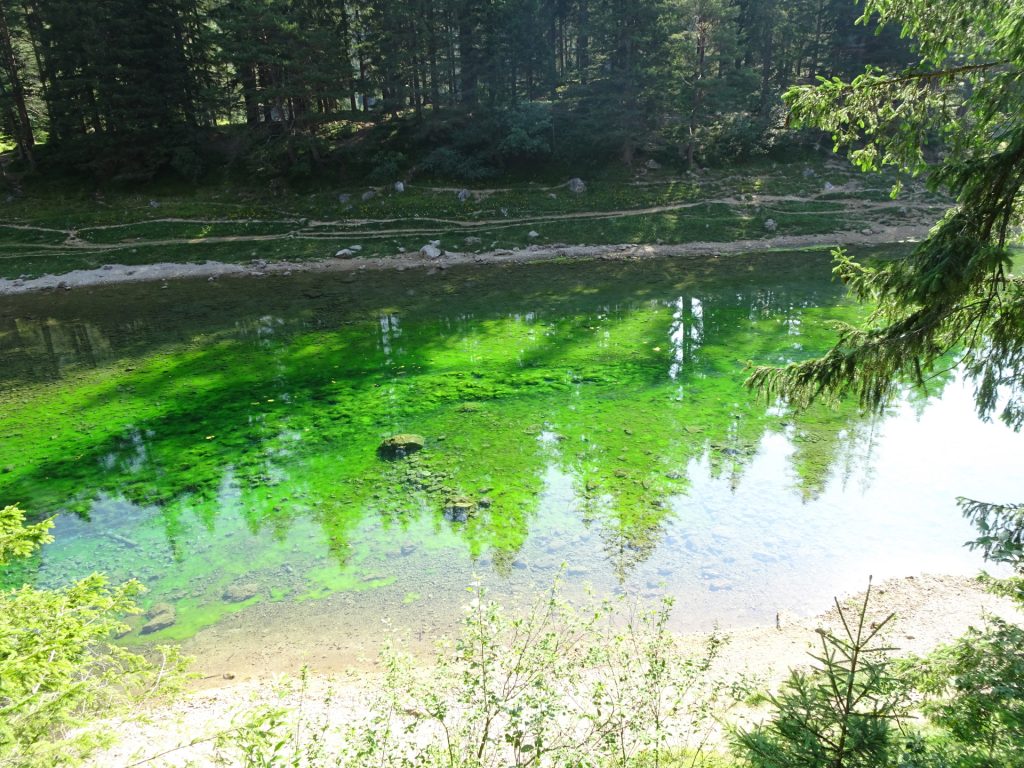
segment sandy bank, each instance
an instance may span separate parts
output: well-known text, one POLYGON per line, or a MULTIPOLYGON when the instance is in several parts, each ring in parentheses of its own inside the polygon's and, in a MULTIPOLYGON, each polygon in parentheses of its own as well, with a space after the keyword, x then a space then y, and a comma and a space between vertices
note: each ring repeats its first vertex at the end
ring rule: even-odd
POLYGON ((56 289, 65 290, 122 283, 155 282, 183 279, 212 279, 274 275, 288 275, 299 272, 344 272, 358 270, 442 269, 469 264, 511 264, 562 259, 582 260, 600 258, 626 260, 683 255, 702 255, 713 256, 776 249, 796 249, 812 247, 878 245, 919 240, 928 233, 928 225, 913 226, 879 226, 870 232, 838 232, 821 235, 789 236, 726 242, 695 242, 667 245, 632 244, 612 245, 536 245, 517 250, 499 250, 483 253, 445 252, 439 258, 430 259, 418 253, 381 257, 355 258, 332 258, 304 261, 258 261, 242 264, 208 261, 201 263, 157 263, 142 265, 107 264, 97 269, 81 270, 29 279, 0 279, 0 296, 56 289))
MULTIPOLYGON (((263 676, 235 682, 218 681, 218 687, 193 693, 179 701, 151 712, 149 724, 132 728, 121 744, 97 757, 93 765, 108 768, 131 765, 146 758, 163 755, 146 766, 181 766, 205 763, 211 754, 213 735, 227 729, 238 714, 263 704, 301 709, 307 716, 327 718, 337 726, 361 717, 379 677, 379 672, 346 670, 332 675, 316 669, 304 694, 297 689, 282 694, 280 676, 263 676), (329 706, 323 702, 329 692, 332 698, 329 706)), ((903 653, 923 653, 962 634, 970 626, 980 626, 988 614, 1021 621, 1011 601, 988 594, 975 579, 957 576, 924 575, 887 581, 874 587, 869 616, 876 621, 893 612, 896 616, 887 639, 903 653)), ((819 643, 815 629, 826 628, 839 632, 838 613, 834 607, 813 618, 781 616, 777 626, 763 626, 729 632, 729 642, 712 673, 728 679, 742 673, 754 675, 771 685, 782 679, 789 668, 809 663, 807 653, 819 643)), ((680 636, 682 646, 700 647, 703 635, 680 636)), ((858 606, 864 595, 855 595, 842 602, 858 606)))

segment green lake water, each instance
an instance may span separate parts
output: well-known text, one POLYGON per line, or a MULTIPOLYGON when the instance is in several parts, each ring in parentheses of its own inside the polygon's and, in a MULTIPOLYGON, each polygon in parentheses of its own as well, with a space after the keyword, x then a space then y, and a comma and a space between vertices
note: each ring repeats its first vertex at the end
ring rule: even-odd
POLYGON ((793 414, 744 390, 748 362, 779 364, 823 351, 833 335, 828 322, 862 316, 831 278, 828 254, 803 252, 721 257, 295 276, 113 287, 0 299, 0 504, 18 503, 34 516, 57 514, 56 539, 41 555, 2 574, 5 581, 55 586, 100 569, 116 581, 136 577, 150 588, 143 604, 172 603, 177 623, 142 637, 140 616, 123 642, 186 640, 201 653, 259 638, 262 648, 314 646, 369 654, 382 635, 382 619, 428 637, 449 628, 468 584, 477 577, 514 602, 562 574, 570 596, 583 589, 676 598, 674 627, 696 629, 773 621, 776 612, 824 610, 833 594, 861 589, 868 579, 924 572, 973 573, 982 561, 961 546, 973 534, 954 506, 958 494, 1001 502, 1024 496, 1022 436, 974 417, 970 389, 952 375, 935 382, 930 396, 910 394, 882 417, 867 418, 852 406, 793 414), (377 455, 382 438, 406 431, 426 437, 424 450, 394 462, 377 455), (475 505, 467 520, 450 510, 455 500, 475 505))

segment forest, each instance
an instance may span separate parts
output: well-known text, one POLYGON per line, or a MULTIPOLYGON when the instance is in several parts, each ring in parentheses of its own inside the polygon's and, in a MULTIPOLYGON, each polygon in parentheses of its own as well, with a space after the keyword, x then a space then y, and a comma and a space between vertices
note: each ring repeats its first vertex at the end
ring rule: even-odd
POLYGON ((579 170, 642 159, 686 169, 764 154, 797 140, 789 131, 779 95, 791 85, 859 74, 867 65, 893 69, 909 63, 912 52, 894 25, 879 31, 857 21, 861 11, 847 0, 255 0, 3 0, 0 4, 0 142, 15 150, 4 161, 8 181, 36 168, 75 172, 102 182, 139 182, 168 172, 192 180, 226 167, 245 177, 367 178, 382 183, 415 174, 470 181, 554 165, 579 170))
POLYGON ((0 0, 0 768, 197 768, 1021 768, 1024 724, 1024 0, 0 0))

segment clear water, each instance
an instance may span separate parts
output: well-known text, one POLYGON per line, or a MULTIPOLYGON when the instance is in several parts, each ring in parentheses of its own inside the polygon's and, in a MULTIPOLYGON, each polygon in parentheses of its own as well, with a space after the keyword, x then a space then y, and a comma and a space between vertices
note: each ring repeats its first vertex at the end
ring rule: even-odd
POLYGON ((56 540, 35 559, 5 571, 3 580, 54 586, 99 569, 115 580, 137 577, 150 588, 144 604, 174 603, 178 621, 163 631, 141 636, 142 616, 124 643, 184 640, 199 653, 228 658, 226 646, 272 657, 274 648, 317 649, 311 659, 372 654, 385 618, 423 640, 449 629, 469 583, 477 577, 514 602, 562 574, 570 596, 583 589, 676 597, 675 627, 691 629, 770 622, 778 611, 815 612, 868 580, 924 572, 973 573, 982 561, 961 546, 973 534, 954 506, 958 494, 996 501, 1024 498, 1022 436, 974 417, 970 389, 951 375, 935 382, 929 395, 911 394, 882 417, 867 417, 852 406, 791 414, 743 389, 748 363, 783 363, 822 351, 833 336, 828 322, 861 316, 830 278, 828 255, 803 252, 700 259, 554 264, 389 274, 316 275, 85 290, 0 299, 0 504, 19 502, 32 515, 57 515, 56 540), (376 453, 382 438, 407 431, 426 437, 424 451, 389 462, 376 453), (465 522, 445 510, 455 499, 477 504, 465 522))

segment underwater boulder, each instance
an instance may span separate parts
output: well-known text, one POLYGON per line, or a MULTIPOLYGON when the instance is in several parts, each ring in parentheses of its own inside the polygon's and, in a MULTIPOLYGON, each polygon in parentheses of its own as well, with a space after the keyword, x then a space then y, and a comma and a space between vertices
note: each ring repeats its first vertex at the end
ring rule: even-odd
POLYGON ((398 434, 384 439, 378 448, 378 454, 382 457, 388 459, 399 459, 422 449, 425 444, 425 438, 419 435, 413 434, 398 434))
POLYGON ((231 585, 226 589, 222 595, 222 601, 230 603, 242 602, 249 599, 257 594, 259 588, 256 584, 249 582, 240 582, 231 585))
POLYGON ((467 522, 469 518, 476 510, 476 506, 471 500, 463 498, 456 498, 446 502, 444 509, 444 517, 451 522, 458 522, 462 523, 467 522))
POLYGON ((167 603, 157 603, 147 612, 146 617, 148 620, 141 628, 140 633, 143 635, 150 634, 168 628, 176 623, 176 612, 175 607, 167 603))

